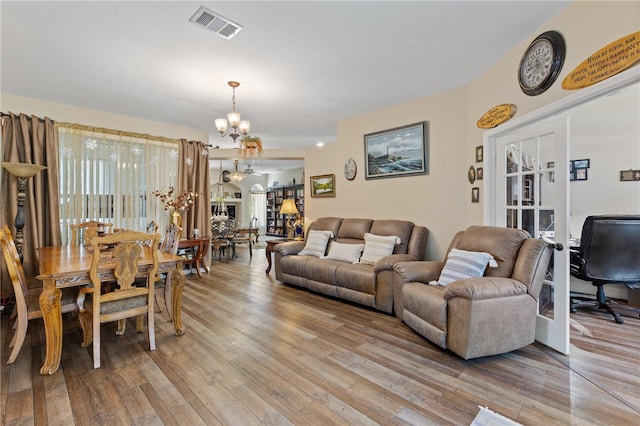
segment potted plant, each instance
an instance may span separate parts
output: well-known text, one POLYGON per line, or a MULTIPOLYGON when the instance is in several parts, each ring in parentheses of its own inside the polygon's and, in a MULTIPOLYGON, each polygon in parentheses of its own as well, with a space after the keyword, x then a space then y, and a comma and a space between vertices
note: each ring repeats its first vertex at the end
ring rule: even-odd
POLYGON ((251 157, 257 157, 261 155, 263 151, 261 139, 256 136, 250 136, 248 135, 241 139, 239 148, 238 148, 240 156, 244 159, 251 157))

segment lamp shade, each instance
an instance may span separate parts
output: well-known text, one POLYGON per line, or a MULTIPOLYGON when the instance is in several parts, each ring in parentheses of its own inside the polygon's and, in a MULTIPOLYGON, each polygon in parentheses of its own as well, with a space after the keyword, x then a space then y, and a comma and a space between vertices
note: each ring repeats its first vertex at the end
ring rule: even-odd
POLYGON ((217 128, 220 133, 224 133, 227 129, 228 124, 227 120, 223 118, 224 119, 216 119, 215 122, 217 128))
POLYGON ((295 204, 294 199, 290 198, 284 200, 280 210, 279 214, 297 214, 299 213, 295 204))
POLYGON ((12 162, 3 162, 2 165, 11 175, 17 177, 28 178, 33 176, 39 172, 46 169, 46 166, 32 164, 28 163, 12 162))

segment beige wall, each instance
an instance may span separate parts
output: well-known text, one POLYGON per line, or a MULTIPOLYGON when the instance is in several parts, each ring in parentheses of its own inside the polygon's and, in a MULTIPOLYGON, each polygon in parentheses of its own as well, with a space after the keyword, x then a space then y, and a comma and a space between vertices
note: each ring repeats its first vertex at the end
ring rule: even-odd
POLYGON ((512 103, 518 106, 516 118, 573 93, 562 89, 561 82, 570 71, 588 56, 609 43, 640 28, 640 2, 587 2, 579 1, 569 5, 559 14, 521 43, 487 72, 467 87, 341 121, 338 125, 337 141, 322 148, 309 148, 306 153, 305 168, 307 175, 336 173, 336 198, 307 198, 306 205, 307 224, 315 218, 329 215, 347 217, 393 218, 410 220, 427 227, 431 230, 427 252, 427 258, 441 259, 455 231, 483 222, 482 203, 484 196, 483 181, 478 181, 472 186, 481 186, 480 203, 471 204, 471 186, 466 178, 469 165, 484 166, 475 162, 475 147, 482 144, 483 131, 475 125, 485 111, 498 104, 512 103), (366 181, 363 176, 364 158, 363 134, 417 122, 424 120, 429 121, 429 175, 423 176, 366 181), (520 91, 517 79, 518 64, 524 50, 537 35, 548 30, 557 30, 563 34, 567 47, 565 63, 558 80, 549 90, 539 96, 529 97, 520 91), (344 161, 352 156, 358 164, 358 174, 353 182, 346 181, 343 174, 344 161))

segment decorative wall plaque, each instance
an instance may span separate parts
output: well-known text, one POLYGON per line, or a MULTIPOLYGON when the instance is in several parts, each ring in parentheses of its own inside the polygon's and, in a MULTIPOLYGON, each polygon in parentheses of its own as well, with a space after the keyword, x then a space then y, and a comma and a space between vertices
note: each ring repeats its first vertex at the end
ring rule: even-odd
POLYGON ((594 53, 581 63, 565 77, 562 84, 562 88, 566 90, 573 90, 587 87, 604 80, 631 67, 640 61, 640 30, 621 38, 611 43, 594 53))
POLYGON ((501 104, 496 106, 495 106, 484 113, 484 114, 477 122, 477 127, 487 129, 493 128, 509 120, 516 114, 517 110, 516 105, 512 104, 501 104))

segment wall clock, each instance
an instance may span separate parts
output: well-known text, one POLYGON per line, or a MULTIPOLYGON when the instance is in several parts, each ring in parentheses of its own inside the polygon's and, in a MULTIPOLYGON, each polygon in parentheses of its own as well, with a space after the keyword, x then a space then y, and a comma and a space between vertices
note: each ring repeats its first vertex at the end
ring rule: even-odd
POLYGON ((546 91, 555 81, 559 75, 564 62, 565 54, 565 43, 561 33, 554 31, 548 31, 539 35, 528 47, 521 58, 518 73, 518 80, 522 91, 529 96, 533 96, 538 95, 546 91))
POLYGON ((352 158, 350 158, 345 161, 344 170, 344 174, 346 179, 351 181, 355 178, 357 171, 357 166, 355 160, 352 158))

